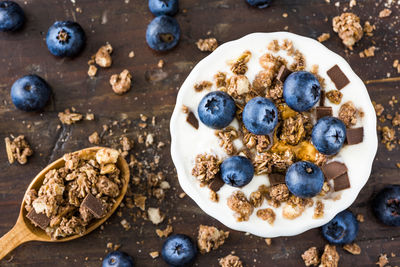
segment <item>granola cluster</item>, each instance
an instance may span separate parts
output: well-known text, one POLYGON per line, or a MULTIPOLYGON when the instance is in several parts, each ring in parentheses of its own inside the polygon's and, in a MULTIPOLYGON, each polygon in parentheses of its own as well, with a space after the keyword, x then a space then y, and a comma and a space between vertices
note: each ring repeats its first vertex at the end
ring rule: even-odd
POLYGON ((353 45, 360 40, 363 36, 363 28, 360 23, 360 18, 353 13, 347 12, 349 13, 344 13, 339 16, 334 17, 332 23, 334 31, 338 33, 339 36, 342 40, 343 44, 351 50, 353 49, 353 45))
POLYGON ((198 181, 205 185, 215 178, 219 171, 220 164, 220 160, 216 156, 208 154, 201 154, 203 155, 198 155, 195 160, 196 164, 192 171, 192 175, 196 177, 198 181))
POLYGON ((111 149, 101 149, 96 152, 85 152, 73 153, 64 155, 65 166, 58 169, 53 169, 47 172, 42 185, 37 189, 32 189, 27 195, 25 199, 25 209, 29 212, 34 212, 38 215, 44 215, 49 219, 49 223, 45 230, 52 239, 56 239, 76 234, 83 235, 87 226, 96 218, 100 218, 106 214, 112 207, 116 198, 119 196, 123 183, 120 176, 120 171, 116 164, 119 155, 118 151, 111 149), (83 204, 88 197, 92 197, 102 205, 103 212, 100 216, 92 211, 89 206, 83 204))
POLYGON ((200 225, 198 233, 198 240, 197 244, 199 249, 202 254, 210 252, 211 250, 215 250, 220 247, 224 243, 226 238, 228 238, 230 232, 226 232, 222 230, 218 230, 217 228, 212 226, 200 225))
POLYGON ((28 157, 32 155, 33 151, 23 135, 19 135, 12 140, 8 137, 5 138, 6 150, 8 159, 10 164, 12 164, 16 161, 20 164, 26 164, 28 160, 28 157))

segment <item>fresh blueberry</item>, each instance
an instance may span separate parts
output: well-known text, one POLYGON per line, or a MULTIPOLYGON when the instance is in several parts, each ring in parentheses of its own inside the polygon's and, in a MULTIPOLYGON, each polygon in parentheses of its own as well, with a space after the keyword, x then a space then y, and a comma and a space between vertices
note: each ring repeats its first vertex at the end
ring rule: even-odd
POLYGON ((126 253, 119 251, 115 251, 108 253, 106 257, 104 259, 102 263, 102 267, 134 267, 134 265, 133 258, 129 255, 126 253))
POLYGON ((319 193, 322 189, 324 181, 324 176, 320 168, 316 165, 310 162, 306 161, 300 161, 291 165, 288 169, 285 177, 285 181, 288 188, 290 192, 296 196, 303 198, 309 198, 313 197, 319 193))
POLYGON ((234 101, 227 93, 220 91, 213 91, 204 96, 200 102, 198 107, 198 111, 199 117, 202 123, 211 128, 216 129, 221 129, 227 127, 233 120, 235 116, 236 110, 236 106, 234 101))
POLYGON ((192 262, 196 256, 197 252, 196 246, 188 236, 181 234, 176 234, 167 238, 163 245, 162 250, 162 257, 166 263, 173 267, 177 267, 186 266, 192 262))
POLYGON ((165 15, 161 15, 161 16, 154 18, 150 23, 147 28, 146 35, 146 40, 149 46, 153 49, 159 51, 164 51, 169 50, 176 46, 180 38, 180 27, 177 21, 172 17, 165 15))
POLYGON ((372 204, 373 210, 377 218, 383 223, 387 225, 394 226, 400 226, 400 185, 388 185, 378 193, 373 200, 372 204))
POLYGON ((243 122, 247 130, 254 134, 259 135, 266 135, 272 132, 276 126, 278 122, 278 111, 276 107, 273 102, 266 98, 261 97, 257 97, 248 101, 243 111, 243 122))
POLYGON ((272 1, 273 0, 246 0, 248 4, 254 7, 256 7, 262 9, 268 7, 272 1))
POLYGON ((250 160, 244 157, 240 156, 234 156, 224 160, 221 166, 221 178, 225 183, 234 187, 241 187, 246 185, 251 182, 254 175, 254 168, 250 160))
POLYGON ((332 155, 338 153, 342 147, 346 137, 346 128, 344 124, 340 119, 333 117, 324 117, 318 120, 314 126, 312 130, 312 142, 316 149, 321 153, 327 155, 332 155))
POLYGON ((51 89, 49 85, 40 77, 36 75, 27 75, 15 81, 11 88, 11 97, 12 101, 17 108, 24 111, 36 111, 41 109, 45 106, 49 99, 51 94, 51 89))
POLYGON ((283 88, 283 96, 287 105, 294 110, 300 112, 306 111, 311 109, 319 100, 321 92, 320 84, 318 80, 312 73, 304 71, 299 71, 291 74, 287 77, 284 83, 283 88))
POLYGON ((357 235, 358 231, 358 223, 355 217, 351 211, 345 210, 336 215, 333 219, 322 227, 322 233, 324 237, 329 243, 336 244, 346 244, 350 243, 354 241, 357 235))
POLYGON ((174 15, 178 12, 179 4, 179 0, 149 0, 149 3, 148 3, 150 11, 156 16, 165 15, 173 16, 174 15))
POLYGON ((21 7, 16 3, 12 1, 0 1, 0 31, 15 31, 21 28, 25 21, 25 16, 23 11, 21 7))
POLYGON ((48 30, 46 38, 46 42, 48 49, 53 55, 61 57, 74 57, 78 55, 83 49, 85 45, 86 39, 85 33, 81 26, 78 23, 70 21, 57 21, 48 30))

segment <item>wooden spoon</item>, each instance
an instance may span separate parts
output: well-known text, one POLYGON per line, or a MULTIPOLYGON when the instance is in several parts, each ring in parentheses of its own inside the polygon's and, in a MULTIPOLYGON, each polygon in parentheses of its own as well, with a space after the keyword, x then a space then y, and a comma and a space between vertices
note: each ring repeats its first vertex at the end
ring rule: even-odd
MULTIPOLYGON (((21 244, 26 242, 33 241, 56 242, 63 242, 73 240, 89 233, 98 227, 108 219, 120 204, 125 195, 128 187, 130 176, 129 167, 125 159, 120 155, 117 162, 117 166, 120 170, 123 184, 120 194, 112 208, 103 218, 93 221, 86 230, 83 235, 74 235, 54 240, 38 227, 35 227, 26 216, 27 212, 25 209, 25 202, 23 199, 21 206, 19 216, 14 227, 0 239, 0 260, 2 259, 10 252, 21 244)), ((28 187, 24 197, 25 198, 30 189, 34 189, 38 190, 43 183, 43 181, 47 172, 52 169, 57 169, 64 166, 65 162, 62 157, 49 165, 45 168, 36 176, 28 187)), ((87 155, 94 155, 101 147, 90 147, 73 153, 79 154, 84 156, 87 155)))

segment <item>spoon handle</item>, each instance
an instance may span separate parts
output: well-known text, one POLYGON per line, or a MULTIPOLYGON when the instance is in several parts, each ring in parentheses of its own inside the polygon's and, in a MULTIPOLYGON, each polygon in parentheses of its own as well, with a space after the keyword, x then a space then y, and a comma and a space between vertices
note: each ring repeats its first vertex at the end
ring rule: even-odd
POLYGON ((32 234, 20 220, 18 220, 14 227, 7 233, 2 237, 0 239, 0 260, 1 260, 10 252, 23 243, 33 240, 33 236, 32 234))

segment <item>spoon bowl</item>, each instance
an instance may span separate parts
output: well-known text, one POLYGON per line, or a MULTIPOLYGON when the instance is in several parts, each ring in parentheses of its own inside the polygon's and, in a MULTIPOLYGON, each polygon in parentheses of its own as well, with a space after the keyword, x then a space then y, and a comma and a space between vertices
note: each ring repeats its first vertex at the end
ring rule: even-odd
MULTIPOLYGON (((27 212, 25 209, 25 198, 28 192, 32 189, 38 190, 43 183, 46 173, 51 170, 60 168, 64 166, 65 162, 63 158, 58 159, 47 166, 35 177, 28 187, 21 205, 19 216, 14 227, 0 239, 0 260, 2 259, 10 252, 18 246, 23 243, 31 241, 58 242, 64 242, 76 239, 85 235, 86 235, 94 230, 106 221, 115 211, 122 201, 126 193, 129 184, 130 172, 128 164, 122 156, 119 156, 116 164, 121 172, 121 178, 123 185, 119 195, 115 200, 115 202, 111 209, 103 218, 94 220, 93 222, 89 224, 85 232, 81 235, 73 235, 58 239, 51 239, 51 237, 47 235, 45 231, 38 227, 35 227, 26 216, 27 212)), ((89 157, 95 155, 96 152, 105 147, 92 147, 74 152, 74 154, 78 154, 82 157, 89 157)))

